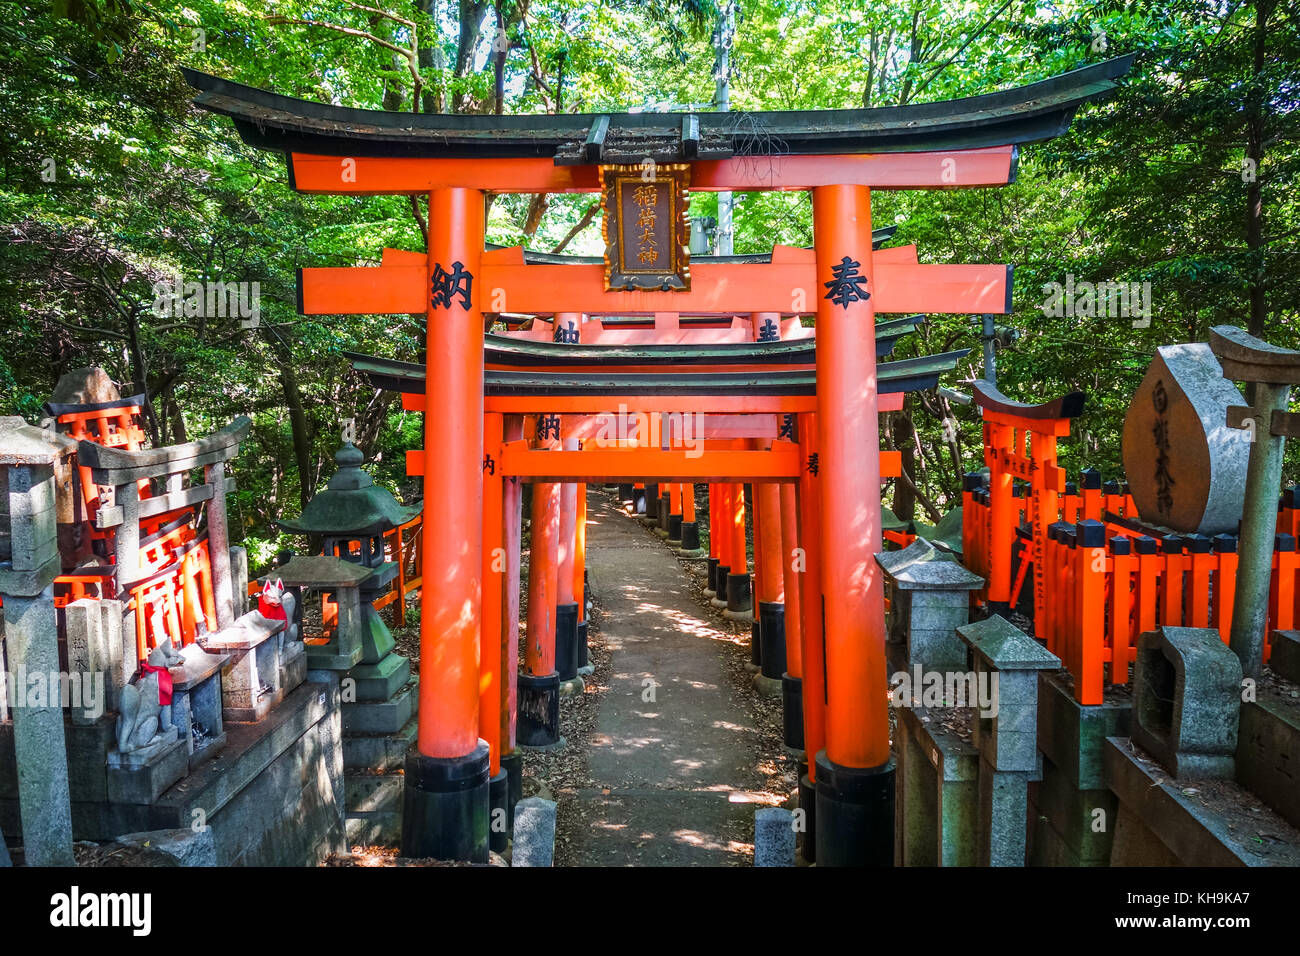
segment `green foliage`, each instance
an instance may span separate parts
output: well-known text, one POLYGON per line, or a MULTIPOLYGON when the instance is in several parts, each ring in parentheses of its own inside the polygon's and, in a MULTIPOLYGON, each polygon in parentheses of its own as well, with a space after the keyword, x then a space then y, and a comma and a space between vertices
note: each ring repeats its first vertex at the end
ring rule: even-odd
MULTIPOLYGON (((0 244, 1 412, 35 418, 61 373, 89 364, 102 364, 127 392, 147 391, 153 440, 173 443, 250 414, 254 433, 238 464, 232 516, 258 563, 282 545, 274 520, 291 515, 331 471, 340 418, 353 417, 376 479, 408 500, 419 490, 404 478, 403 450, 420 445, 419 419, 353 376, 340 352, 353 349, 412 360, 422 348, 422 318, 407 316, 297 316, 293 299, 298 266, 374 263, 383 247, 421 249, 424 207, 406 197, 303 196, 288 189, 282 159, 243 147, 226 120, 192 108, 180 64, 296 96, 374 109, 492 111, 497 5, 478 0, 356 4, 343 0, 273 0, 268 6, 221 0, 0 0, 0 213, 6 225, 0 244), (260 324, 153 313, 154 284, 178 273, 187 281, 259 282, 260 324)), ((1008 262, 1016 265, 1014 312, 1001 320, 1023 334, 997 357, 1005 391, 1026 401, 1084 389, 1090 404, 1061 453, 1071 472, 1088 464, 1119 474, 1119 435, 1130 397, 1157 344, 1204 340, 1210 325, 1254 321, 1276 344, 1300 346, 1296 100, 1300 41, 1295 4, 1262 0, 1234 5, 1182 0, 1161 6, 1105 0, 1051 4, 1028 0, 919 0, 869 5, 843 0, 755 0, 739 6, 730 61, 733 110, 875 107, 949 99, 1023 84, 1114 55, 1137 53, 1135 70, 1111 100, 1082 109, 1067 136, 1022 150, 1017 183, 1004 189, 876 193, 874 225, 898 224, 897 242, 914 243, 925 262, 1008 262), (1079 280, 1151 282, 1154 310, 1149 328, 1125 320, 1044 315, 1045 283, 1079 280), (1256 234, 1247 223, 1254 203, 1263 211, 1256 234)), ((633 108, 710 108, 715 93, 714 0, 516 0, 500 4, 510 48, 501 67, 505 112, 586 112, 633 108)), ((953 503, 961 471, 980 467, 980 431, 975 411, 928 393, 909 400, 908 415, 917 431, 916 481, 925 500, 941 510, 953 503), (952 444, 943 439, 944 418, 957 423, 952 444)), ((489 217, 489 241, 590 255, 600 253, 600 220, 584 221, 592 196, 496 196, 489 217)), ((736 252, 812 243, 811 205, 805 194, 753 193, 735 195, 736 252)), ((977 350, 947 385, 961 392, 980 370, 976 316, 933 316, 899 349, 899 357, 966 346, 977 350)), ((692 215, 715 215, 716 195, 694 194, 692 215)), ((1300 443, 1292 443, 1288 478, 1300 478, 1300 443)), ((887 434, 901 444, 912 441, 896 415, 887 434)))

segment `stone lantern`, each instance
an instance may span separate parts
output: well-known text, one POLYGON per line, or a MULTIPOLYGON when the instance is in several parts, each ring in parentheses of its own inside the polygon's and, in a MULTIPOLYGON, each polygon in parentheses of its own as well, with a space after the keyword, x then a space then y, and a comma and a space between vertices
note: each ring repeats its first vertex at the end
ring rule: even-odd
POLYGON ((287 532, 322 536, 324 557, 294 559, 271 575, 283 577, 285 585, 302 584, 330 592, 330 581, 340 581, 338 559, 360 567, 352 580, 359 591, 359 615, 355 613, 357 595, 338 590, 339 614, 334 653, 356 647, 344 630, 360 619, 360 660, 337 653, 320 667, 341 671, 344 783, 346 832, 349 843, 395 843, 400 839, 404 756, 416 741, 417 678, 412 677, 409 659, 394 653, 395 640, 372 604, 392 585, 399 568, 384 558, 384 533, 417 517, 420 507, 403 507, 362 469, 363 455, 349 440, 334 454, 338 469, 325 488, 308 503, 299 519, 278 522, 287 532))
POLYGON ((357 564, 373 571, 360 583, 362 656, 359 665, 348 674, 357 681, 357 700, 387 700, 409 679, 409 661, 392 653, 396 642, 373 605, 398 575, 398 564, 385 560, 383 534, 419 515, 421 508, 401 506, 388 491, 374 484, 371 476, 362 469, 363 453, 348 441, 334 455, 338 468, 327 487, 308 503, 299 519, 276 522, 285 530, 297 534, 320 536, 323 540, 323 554, 357 564))

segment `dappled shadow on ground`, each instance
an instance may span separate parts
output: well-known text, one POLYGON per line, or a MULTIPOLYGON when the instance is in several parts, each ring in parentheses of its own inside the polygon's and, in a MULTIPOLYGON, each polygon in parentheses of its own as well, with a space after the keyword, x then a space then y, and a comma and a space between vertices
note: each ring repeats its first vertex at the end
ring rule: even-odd
POLYGON ((633 520, 618 515, 608 505, 589 508, 588 566, 603 609, 602 634, 612 661, 607 690, 603 693, 586 760, 593 787, 577 792, 585 828, 576 836, 575 861, 585 865, 751 865, 754 811, 781 798, 763 791, 758 733, 724 663, 724 655, 735 655, 736 638, 703 617, 690 592, 687 577, 673 555, 633 520))

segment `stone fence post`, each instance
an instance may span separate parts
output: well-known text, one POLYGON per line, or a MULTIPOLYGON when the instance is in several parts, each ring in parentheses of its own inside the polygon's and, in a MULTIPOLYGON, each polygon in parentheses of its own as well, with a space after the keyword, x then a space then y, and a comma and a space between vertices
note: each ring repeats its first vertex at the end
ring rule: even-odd
POLYGON ((906 654, 905 667, 909 670, 917 666, 922 671, 956 672, 966 670, 966 648, 957 637, 956 629, 969 621, 970 592, 984 586, 984 579, 970 571, 919 536, 905 549, 880 553, 874 556, 886 576, 891 596, 888 640, 903 647, 906 654))
POLYGON ((972 652, 978 685, 990 684, 992 706, 987 711, 977 710, 972 721, 973 741, 980 753, 978 789, 980 818, 978 860, 980 866, 1024 866, 1026 862, 1028 783, 1038 779, 1042 770, 1037 747, 1037 724, 1039 671, 1060 669, 1060 660, 1003 617, 995 615, 983 621, 958 627, 957 632, 972 652))
POLYGON ((4 704, 13 722, 14 753, 18 770, 18 794, 25 863, 30 866, 75 866, 63 715, 60 696, 60 666, 52 583, 60 569, 55 506, 55 462, 76 450, 74 441, 30 425, 18 417, 0 418, 0 597, 3 601, 3 662, 14 676, 12 685, 2 676, 4 704), (29 689, 39 681, 46 691, 37 699, 29 689))

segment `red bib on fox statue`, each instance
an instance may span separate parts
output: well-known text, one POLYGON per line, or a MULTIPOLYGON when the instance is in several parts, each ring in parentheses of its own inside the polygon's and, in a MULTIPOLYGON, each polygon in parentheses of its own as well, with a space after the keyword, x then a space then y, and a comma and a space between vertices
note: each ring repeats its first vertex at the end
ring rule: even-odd
POLYGON ((277 579, 273 584, 268 580, 258 598, 258 612, 267 619, 283 621, 287 623, 287 615, 282 602, 284 590, 282 582, 277 579))
POLYGON ((268 580, 258 598, 258 613, 267 619, 283 622, 282 632, 287 639, 297 639, 297 627, 295 623, 295 596, 291 593, 287 593, 282 581, 278 579, 273 583, 268 580))

